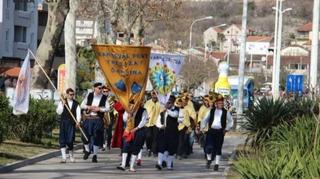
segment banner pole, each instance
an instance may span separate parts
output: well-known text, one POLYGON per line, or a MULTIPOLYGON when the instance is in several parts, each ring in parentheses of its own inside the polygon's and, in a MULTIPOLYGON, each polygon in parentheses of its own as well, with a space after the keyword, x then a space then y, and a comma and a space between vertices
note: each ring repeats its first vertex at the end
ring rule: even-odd
MULTIPOLYGON (((59 97, 62 102, 63 100, 63 104, 66 108, 72 117, 72 118, 77 125, 78 123, 78 122, 67 105, 64 101, 64 99, 62 98, 60 93, 55 86, 45 71, 42 66, 39 62, 36 57, 30 49, 28 49, 28 52, 34 57, 35 61, 39 66, 41 70, 44 74, 56 92, 57 91, 59 93, 59 97)), ((82 134, 87 141, 88 141, 88 139, 80 125, 78 125, 79 127, 79 129, 82 134)))

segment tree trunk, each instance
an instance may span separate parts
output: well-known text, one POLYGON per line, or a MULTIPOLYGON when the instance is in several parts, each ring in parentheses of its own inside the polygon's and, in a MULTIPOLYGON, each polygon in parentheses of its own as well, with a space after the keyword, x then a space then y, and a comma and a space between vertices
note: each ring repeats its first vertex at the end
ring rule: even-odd
POLYGON ((64 85, 65 87, 64 89, 72 88, 72 89, 76 90, 76 68, 77 64, 76 57, 77 56, 76 51, 75 27, 76 23, 75 12, 77 8, 77 1, 79 0, 69 0, 70 6, 70 10, 66 18, 65 23, 65 33, 64 37, 65 41, 65 54, 66 74, 65 78, 66 78, 64 85))
POLYGON ((134 34, 135 34, 135 38, 136 40, 135 45, 143 45, 144 43, 144 28, 143 17, 144 16, 140 15, 137 20, 137 26, 136 30, 134 34))
POLYGON ((124 19, 124 24, 125 28, 124 37, 124 43, 125 45, 129 45, 130 43, 130 36, 131 32, 130 25, 129 16, 130 16, 129 12, 130 4, 130 0, 125 0, 124 5, 124 13, 123 11, 124 19))
MULTIPOLYGON (((37 50, 36 56, 40 63, 48 74, 50 66, 50 61, 52 61, 54 57, 54 53, 59 44, 60 40, 61 33, 63 32, 64 22, 66 17, 69 10, 69 0, 59 0, 55 2, 48 3, 48 18, 46 28, 43 37, 39 46, 37 50)), ((41 70, 38 64, 35 64, 33 69, 32 82, 32 88, 45 88, 47 83, 47 79, 41 70)))

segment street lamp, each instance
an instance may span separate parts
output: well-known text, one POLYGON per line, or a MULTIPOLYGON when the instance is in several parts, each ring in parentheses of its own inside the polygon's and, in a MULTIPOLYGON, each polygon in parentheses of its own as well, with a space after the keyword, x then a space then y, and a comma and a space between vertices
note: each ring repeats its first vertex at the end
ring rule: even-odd
POLYGON ((293 8, 288 8, 284 10, 282 10, 282 4, 283 0, 277 0, 276 5, 276 7, 271 8, 274 9, 276 12, 275 23, 275 43, 274 52, 273 61, 272 88, 272 93, 274 97, 274 99, 278 99, 279 97, 279 93, 280 73, 280 69, 281 63, 280 64, 281 51, 280 53, 281 47, 281 42, 282 34, 281 36, 282 30, 282 14, 288 11, 291 11, 292 9, 293 8))
POLYGON ((188 52, 189 56, 189 63, 190 61, 190 53, 192 41, 192 28, 195 23, 201 21, 206 20, 213 19, 213 16, 208 16, 206 17, 194 20, 191 25, 190 27, 190 31, 189 44, 189 48, 188 52))

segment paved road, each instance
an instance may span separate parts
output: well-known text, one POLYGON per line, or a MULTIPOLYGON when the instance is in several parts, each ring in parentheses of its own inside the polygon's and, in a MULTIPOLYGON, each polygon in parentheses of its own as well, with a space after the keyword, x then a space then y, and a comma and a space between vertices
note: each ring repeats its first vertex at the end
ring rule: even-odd
POLYGON ((174 170, 172 171, 165 170, 159 171, 155 168, 156 158, 150 157, 143 157, 142 167, 136 167, 137 172, 135 173, 117 170, 116 168, 120 163, 119 149, 112 149, 112 150, 99 153, 98 158, 99 163, 91 163, 91 157, 86 161, 82 160, 82 150, 76 151, 76 163, 59 164, 60 158, 58 157, 54 158, 18 169, 10 173, 0 175, 0 178, 12 179, 31 178, 29 179, 40 178, 75 178, 79 179, 84 178, 88 179, 89 178, 95 179, 102 178, 122 178, 146 179, 153 179, 157 177, 174 179, 197 178, 205 179, 206 178, 226 178, 226 174, 225 169, 230 168, 230 163, 228 160, 236 145, 243 143, 244 141, 243 137, 226 136, 223 148, 223 152, 221 164, 218 172, 215 172, 211 169, 205 169, 205 162, 202 150, 197 143, 194 147, 194 153, 187 159, 179 160, 175 160, 174 165, 174 170))

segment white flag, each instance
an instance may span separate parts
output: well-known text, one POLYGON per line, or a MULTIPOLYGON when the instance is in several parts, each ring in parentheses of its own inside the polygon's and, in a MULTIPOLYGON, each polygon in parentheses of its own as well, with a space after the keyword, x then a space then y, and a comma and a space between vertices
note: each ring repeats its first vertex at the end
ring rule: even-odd
POLYGON ((21 67, 17 83, 13 100, 13 114, 16 115, 26 114, 27 113, 29 109, 30 91, 31 74, 30 63, 30 52, 28 51, 27 55, 24 60, 22 67, 21 67))

